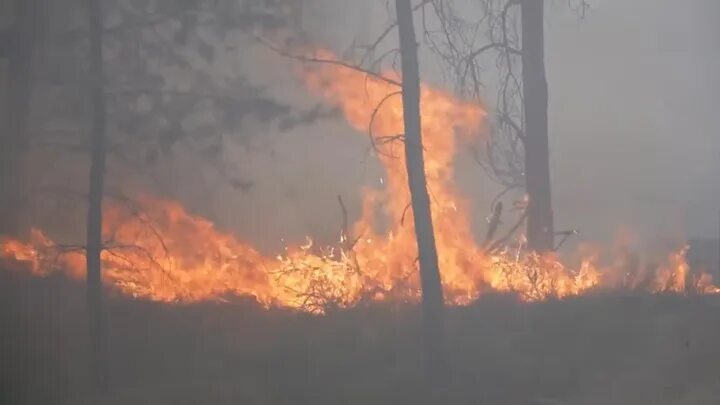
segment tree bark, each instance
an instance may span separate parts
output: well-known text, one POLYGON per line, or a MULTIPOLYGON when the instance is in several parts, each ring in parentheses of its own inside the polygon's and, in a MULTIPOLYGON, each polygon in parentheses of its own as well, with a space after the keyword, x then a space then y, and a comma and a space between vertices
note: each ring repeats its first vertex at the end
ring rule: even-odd
POLYGON ((549 160, 548 117, 548 89, 544 61, 544 0, 523 0, 521 4, 522 24, 522 65, 526 136, 525 143, 525 180, 528 199, 527 236, 529 249, 540 252, 554 250, 554 233, 549 160))
POLYGON ((30 108, 32 60, 34 40, 34 17, 36 10, 34 0, 16 0, 14 4, 15 15, 11 30, 6 32, 4 36, 4 53, 8 60, 8 83, 7 94, 8 98, 7 125, 2 134, 0 153, 0 234, 16 234, 19 230, 18 215, 21 204, 21 198, 23 194, 21 176, 21 168, 22 156, 28 141, 28 121, 30 108))
POLYGON ((89 321, 90 353, 90 370, 94 386, 100 393, 108 390, 108 369, 106 324, 102 283, 102 269, 101 254, 103 249, 102 232, 102 208, 106 159, 106 109, 103 78, 103 57, 102 0, 88 0, 91 49, 90 47, 90 73, 92 84, 92 99, 94 107, 91 132, 91 160, 89 178, 89 193, 86 242, 87 246, 86 262, 87 268, 87 300, 89 321))
POLYGON ((444 328, 444 301, 430 207, 430 201, 426 183, 421 128, 419 66, 411 0, 396 0, 396 6, 401 53, 404 115, 405 154, 414 223, 417 241, 422 292, 422 303, 425 345, 427 358, 427 371, 433 385, 445 377, 444 328))

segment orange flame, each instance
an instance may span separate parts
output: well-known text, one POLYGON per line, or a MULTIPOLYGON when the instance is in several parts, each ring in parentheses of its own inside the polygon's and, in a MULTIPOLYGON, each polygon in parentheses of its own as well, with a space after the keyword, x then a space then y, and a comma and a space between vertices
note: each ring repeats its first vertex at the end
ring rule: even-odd
MULTIPOLYGON (((334 307, 350 307, 364 300, 389 300, 416 301, 419 297, 419 280, 416 260, 417 253, 402 142, 403 108, 398 88, 391 83, 336 64, 319 64, 303 73, 304 82, 310 91, 340 108, 348 124, 359 132, 372 134, 378 158, 385 168, 384 189, 365 189, 361 217, 341 239, 339 247, 316 249, 309 238, 305 245, 288 249, 277 257, 265 257, 249 244, 215 228, 211 221, 189 214, 179 203, 142 196, 134 208, 114 203, 106 208, 104 232, 107 248, 102 254, 104 282, 124 294, 164 302, 192 302, 202 300, 220 300, 229 295, 251 296, 265 306, 280 306, 318 312, 334 307), (381 221, 390 224, 386 232, 378 232, 376 224, 381 221)), ((487 113, 479 104, 458 100, 448 93, 422 85, 421 95, 422 130, 428 188, 444 289, 449 304, 468 304, 486 290, 517 293, 522 300, 531 301, 579 295, 595 288, 618 286, 616 274, 625 268, 601 268, 588 256, 577 269, 567 269, 555 255, 523 255, 518 249, 490 256, 476 243, 470 225, 470 204, 455 187, 453 165, 458 143, 479 135, 487 113)), ((34 231, 28 244, 8 239, 0 243, 2 258, 39 275, 60 271, 75 279, 84 277, 86 264, 81 250, 62 251, 40 231, 34 231)), ((709 275, 702 275, 688 287, 689 271, 683 250, 672 255, 667 264, 652 274, 647 289, 654 292, 685 292, 691 288, 702 293, 719 293, 709 275)), ((639 277, 619 283, 626 287, 637 287, 639 277)), ((319 50, 317 58, 334 59, 332 54, 319 50)))

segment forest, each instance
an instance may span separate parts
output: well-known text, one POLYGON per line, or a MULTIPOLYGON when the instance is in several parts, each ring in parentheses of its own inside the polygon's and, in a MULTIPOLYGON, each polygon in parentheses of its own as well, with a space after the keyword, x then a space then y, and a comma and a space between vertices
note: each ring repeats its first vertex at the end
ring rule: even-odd
POLYGON ((598 404, 716 404, 720 402, 720 190, 713 185, 720 174, 720 129, 715 110, 717 81, 720 3, 710 0, 637 0, 65 0, 5 0, 0 7, 0 404, 598 404))

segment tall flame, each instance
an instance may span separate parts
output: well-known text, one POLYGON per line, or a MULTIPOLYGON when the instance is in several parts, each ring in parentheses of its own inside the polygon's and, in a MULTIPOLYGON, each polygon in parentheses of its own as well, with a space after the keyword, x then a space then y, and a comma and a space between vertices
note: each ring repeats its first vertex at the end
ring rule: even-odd
MULTIPOLYGON (((315 248, 310 239, 302 246, 288 248, 278 257, 264 256, 251 245, 215 228, 210 221, 189 213, 178 203, 141 195, 133 207, 116 203, 107 205, 104 228, 107 248, 102 255, 105 282, 123 294, 165 302, 192 302, 202 300, 219 300, 231 295, 251 296, 265 306, 281 306, 319 312, 331 307, 350 307, 361 301, 391 299, 414 302, 420 296, 416 246, 402 141, 403 109, 399 88, 392 83, 337 64, 320 64, 304 71, 303 77, 307 90, 340 108, 348 124, 360 133, 371 133, 378 158, 385 170, 384 189, 365 188, 361 216, 342 237, 337 248, 315 248), (389 224, 385 232, 377 231, 379 222, 389 224)), ((568 269, 553 255, 522 255, 519 251, 488 255, 475 241, 470 225, 470 204, 460 194, 454 182, 453 162, 460 142, 479 136, 487 112, 478 104, 456 99, 451 94, 423 85, 421 91, 422 131, 428 188, 444 289, 449 304, 466 304, 487 290, 511 292, 528 301, 581 294, 595 288, 616 286, 637 287, 641 284, 650 291, 684 292, 690 289, 704 293, 719 293, 708 275, 701 275, 688 286, 688 268, 683 251, 671 255, 666 265, 648 275, 642 275, 650 282, 640 283, 640 275, 621 281, 608 275, 626 272, 625 268, 600 268, 590 256, 576 269, 568 269)), ((28 243, 7 239, 0 243, 1 258, 38 275, 61 271, 74 278, 84 278, 85 262, 83 250, 58 247, 40 231, 34 230, 28 243)), ((323 59, 335 59, 329 52, 319 51, 316 56, 323 59)))

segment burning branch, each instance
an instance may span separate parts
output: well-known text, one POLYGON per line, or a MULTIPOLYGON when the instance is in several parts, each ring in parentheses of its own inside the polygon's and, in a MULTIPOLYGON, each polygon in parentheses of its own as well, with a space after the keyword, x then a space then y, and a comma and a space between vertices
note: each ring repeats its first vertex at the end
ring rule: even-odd
POLYGON ((382 153, 377 146, 375 138, 373 134, 373 125, 375 122, 377 115, 384 104, 393 97, 400 96, 402 95, 402 91, 395 91, 387 95, 377 104, 372 113, 370 121, 368 125, 368 132, 371 144, 376 153, 382 153))
POLYGON ((520 228, 524 223, 527 218, 527 214, 525 211, 522 215, 517 222, 504 236, 493 243, 490 247, 485 250, 491 254, 495 253, 510 240, 510 239, 520 228))
POLYGON ((492 240, 501 222, 501 217, 503 209, 503 206, 502 202, 498 202, 498 203, 494 205, 493 213, 492 217, 489 222, 489 225, 483 245, 483 247, 486 247, 488 243, 492 240))

